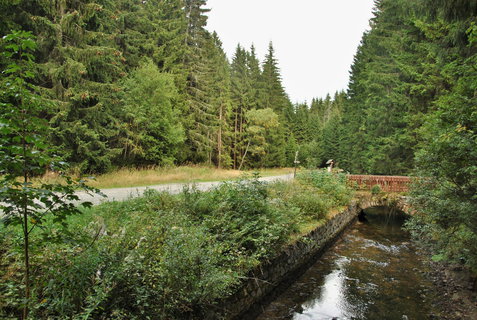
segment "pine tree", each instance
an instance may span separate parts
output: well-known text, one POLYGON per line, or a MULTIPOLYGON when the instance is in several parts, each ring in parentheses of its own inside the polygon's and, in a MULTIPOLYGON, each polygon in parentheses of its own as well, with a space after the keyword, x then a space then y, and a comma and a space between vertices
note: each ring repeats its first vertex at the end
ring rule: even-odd
POLYGON ((185 41, 188 51, 183 62, 186 68, 187 76, 185 88, 185 106, 183 114, 185 115, 185 124, 187 135, 186 145, 187 147, 187 154, 186 159, 195 163, 206 162, 211 163, 214 144, 212 141, 214 138, 214 127, 217 127, 218 118, 211 101, 210 90, 211 84, 211 67, 206 48, 208 42, 213 41, 212 37, 205 28, 207 21, 207 17, 205 14, 210 10, 204 8, 206 1, 202 0, 185 0, 185 15, 187 23, 187 27, 185 31, 185 41))
POLYGON ((180 144, 184 138, 184 132, 178 116, 178 111, 171 106, 177 93, 172 74, 160 73, 155 64, 150 60, 129 75, 124 84, 125 90, 122 96, 124 103, 124 119, 128 126, 128 140, 124 142, 123 157, 123 164, 133 164, 141 166, 150 165, 160 166, 173 164, 180 144))
POLYGON ((272 140, 269 144, 269 149, 267 153, 267 157, 266 166, 284 166, 286 163, 286 141, 285 136, 291 132, 288 124, 293 113, 293 107, 282 85, 280 71, 278 67, 278 62, 275 56, 274 49, 271 41, 269 44, 268 52, 263 63, 261 82, 263 90, 261 92, 260 103, 263 108, 269 108, 279 115, 281 125, 279 130, 275 132, 272 140))
POLYGON ((280 115, 285 115, 292 107, 287 95, 282 85, 282 81, 277 59, 275 58, 275 54, 272 42, 269 42, 268 52, 263 63, 263 69, 261 81, 263 85, 263 89, 261 99, 261 104, 263 108, 270 108, 280 115))
POLYGON ((253 84, 247 64, 247 52, 239 45, 238 45, 231 63, 231 87, 232 109, 233 136, 232 147, 233 169, 235 169, 239 167, 246 146, 244 140, 246 120, 245 116, 246 112, 250 110, 253 103, 251 99, 253 90, 253 84))
POLYGON ((209 54, 208 58, 210 65, 209 75, 211 82, 209 89, 210 103, 214 111, 216 120, 215 124, 212 128, 210 140, 213 146, 211 154, 209 156, 209 163, 213 163, 219 168, 226 167, 230 167, 232 160, 230 156, 231 130, 231 105, 230 88, 231 84, 230 73, 230 67, 226 55, 222 48, 222 44, 216 33, 213 33, 208 45, 207 50, 209 54))
POLYGON ((83 171, 104 171, 111 167, 112 161, 121 151, 109 143, 117 136, 120 125, 115 117, 117 104, 112 93, 119 88, 114 84, 125 75, 124 57, 115 47, 115 31, 118 23, 114 17, 114 7, 109 3, 102 4, 92 1, 64 2, 20 1, 13 5, 15 13, 10 19, 21 28, 32 31, 39 39, 37 54, 38 69, 37 80, 43 88, 43 95, 58 102, 59 109, 51 112, 51 124, 54 129, 52 137, 54 143, 61 146, 64 152, 68 155, 67 159, 79 164, 83 171))

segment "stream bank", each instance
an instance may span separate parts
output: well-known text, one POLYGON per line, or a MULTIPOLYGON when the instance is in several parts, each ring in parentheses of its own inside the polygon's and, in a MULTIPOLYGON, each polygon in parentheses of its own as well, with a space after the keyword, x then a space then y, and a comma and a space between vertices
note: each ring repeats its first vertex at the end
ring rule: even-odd
POLYGON ((289 246, 276 258, 264 263, 252 272, 236 294, 211 311, 207 319, 291 319, 295 320, 308 319, 424 319, 465 320, 476 319, 476 302, 471 280, 459 267, 450 268, 429 261, 428 255, 417 248, 402 227, 405 217, 385 208, 373 208, 366 210, 365 220, 354 223, 362 209, 355 203, 293 245, 289 246))
POLYGON ((339 237, 349 227, 355 222, 361 209, 358 202, 353 201, 346 209, 332 216, 325 224, 321 225, 294 243, 284 248, 275 258, 264 262, 252 271, 236 293, 229 298, 215 306, 211 307, 205 319, 254 319, 262 310, 262 306, 270 302, 281 292, 309 268, 311 264, 327 250, 339 237))
POLYGON ((389 208, 368 208, 364 217, 285 291, 269 305, 264 307, 263 312, 256 320, 275 319, 299 320, 312 319, 348 319, 365 320, 382 319, 391 320, 414 319, 434 319, 435 311, 433 307, 437 297, 434 285, 426 276, 431 270, 410 240, 409 234, 401 229, 405 219, 404 215, 391 213, 389 208))
POLYGON ((435 288, 440 294, 434 303, 435 312, 432 319, 449 320, 473 320, 477 319, 477 295, 476 280, 469 271, 459 265, 455 265, 438 262, 428 261, 430 272, 426 275, 434 284, 435 288))

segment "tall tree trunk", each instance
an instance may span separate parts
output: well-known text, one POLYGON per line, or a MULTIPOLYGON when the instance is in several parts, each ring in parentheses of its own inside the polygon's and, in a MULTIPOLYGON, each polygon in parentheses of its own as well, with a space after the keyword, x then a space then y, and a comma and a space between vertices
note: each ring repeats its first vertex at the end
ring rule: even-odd
POLYGON ((23 308, 23 313, 22 318, 23 320, 27 319, 28 315, 29 308, 30 292, 30 274, 29 251, 29 242, 28 221, 27 200, 27 196, 25 193, 24 197, 23 214, 23 224, 24 246, 24 256, 25 276, 24 280, 25 286, 25 304, 23 308))
POLYGON ((207 142, 208 146, 207 150, 208 160, 208 165, 210 166, 212 165, 212 161, 213 145, 212 146, 213 141, 210 136, 210 131, 207 131, 207 142))
POLYGON ((238 170, 241 170, 242 167, 246 156, 250 145, 250 139, 247 145, 243 156, 239 167, 238 170))
MULTIPOLYGON (((240 115, 239 132, 239 137, 241 141, 239 142, 242 142, 244 129, 243 126, 243 108, 240 108, 240 115)), ((244 151, 243 148, 243 147, 241 144, 239 151, 240 151, 239 155, 242 156, 244 151)), ((241 168, 241 165, 240 166, 241 168)))
POLYGON ((222 148, 222 125, 223 109, 223 105, 221 104, 219 108, 219 124, 217 142, 217 166, 220 170, 221 168, 222 148))
MULTIPOLYGON (((28 197, 26 189, 28 181, 28 168, 29 164, 27 158, 27 152, 26 129, 24 128, 22 133, 23 157, 23 199, 23 206, 22 210, 23 218, 23 225, 24 247, 24 261, 25 273, 24 277, 25 291, 25 304, 23 308, 22 319, 24 320, 28 318, 29 307, 30 293, 30 274, 29 251, 29 242, 28 219, 28 197)), ((22 123, 26 122, 25 115, 27 110, 23 110, 22 123)))
POLYGON ((233 149, 233 168, 234 170, 237 169, 237 147, 238 141, 237 143, 238 137, 238 109, 237 112, 235 114, 234 138, 233 149))

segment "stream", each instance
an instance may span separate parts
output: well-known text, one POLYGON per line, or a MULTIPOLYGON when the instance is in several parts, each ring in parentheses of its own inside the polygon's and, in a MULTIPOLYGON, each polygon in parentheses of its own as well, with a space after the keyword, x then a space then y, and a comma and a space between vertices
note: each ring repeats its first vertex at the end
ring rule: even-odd
POLYGON ((367 221, 357 223, 333 246, 284 292, 265 308, 256 320, 284 319, 303 320, 359 319, 381 320, 429 319, 430 307, 433 296, 433 285, 425 276, 427 270, 415 248, 410 242, 409 235, 401 229, 404 219, 401 215, 390 216, 387 208, 373 208, 366 210, 367 221))

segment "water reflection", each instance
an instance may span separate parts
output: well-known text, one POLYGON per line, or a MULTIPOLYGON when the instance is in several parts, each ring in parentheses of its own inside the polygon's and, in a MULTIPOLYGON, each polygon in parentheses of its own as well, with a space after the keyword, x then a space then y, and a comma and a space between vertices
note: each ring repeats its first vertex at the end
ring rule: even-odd
POLYGON ((325 276, 324 281, 325 284, 321 287, 319 295, 316 299, 306 302, 301 306, 305 309, 301 313, 295 312, 292 318, 298 320, 315 319, 330 319, 334 317, 347 318, 356 317, 360 311, 349 303, 346 297, 347 292, 346 287, 346 281, 355 280, 347 277, 343 271, 349 261, 344 257, 340 257, 336 262, 337 269, 325 276))
POLYGON ((400 319, 427 319, 429 294, 432 286, 422 275, 425 270, 408 238, 407 234, 401 230, 402 218, 391 219, 377 209, 367 213, 368 223, 359 223, 347 234, 286 291, 267 307, 257 319, 293 319, 297 320, 346 319, 400 319))

